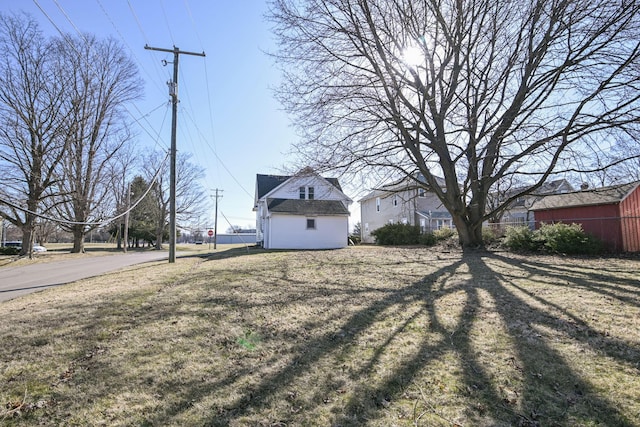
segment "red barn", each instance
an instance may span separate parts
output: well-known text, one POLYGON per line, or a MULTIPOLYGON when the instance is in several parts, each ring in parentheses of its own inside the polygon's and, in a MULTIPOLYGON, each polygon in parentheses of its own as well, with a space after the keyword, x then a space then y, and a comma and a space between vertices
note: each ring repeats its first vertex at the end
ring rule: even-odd
POLYGON ((582 225, 584 231, 601 239, 609 250, 616 252, 640 252, 640 181, 626 184, 555 195, 546 196, 534 203, 530 210, 534 212, 536 227, 543 223, 577 223, 582 225))

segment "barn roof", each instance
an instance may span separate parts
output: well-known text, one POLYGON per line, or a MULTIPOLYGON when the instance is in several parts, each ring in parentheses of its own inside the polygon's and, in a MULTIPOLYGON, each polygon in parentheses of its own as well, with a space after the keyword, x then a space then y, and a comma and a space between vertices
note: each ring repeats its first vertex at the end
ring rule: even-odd
POLYGON ((285 213, 295 215, 350 215, 347 207, 339 200, 293 199, 268 198, 267 203, 269 212, 274 213, 285 213))
POLYGON ((589 206, 615 204, 620 202, 636 189, 640 185, 639 181, 625 184, 567 193, 561 194, 557 194, 545 196, 533 204, 530 210, 534 211, 563 208, 568 207, 589 206))

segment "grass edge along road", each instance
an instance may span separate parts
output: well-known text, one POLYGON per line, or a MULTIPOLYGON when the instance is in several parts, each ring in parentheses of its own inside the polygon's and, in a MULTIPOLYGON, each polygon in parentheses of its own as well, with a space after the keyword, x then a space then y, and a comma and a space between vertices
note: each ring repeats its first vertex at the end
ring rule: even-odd
POLYGON ((431 248, 352 247, 334 251, 293 252, 234 249, 213 254, 208 258, 184 258, 173 264, 146 264, 0 304, 0 418, 5 425, 85 425, 376 426, 409 425, 440 426, 637 425, 640 414, 640 292, 638 260, 525 256, 502 253, 439 253, 431 248))

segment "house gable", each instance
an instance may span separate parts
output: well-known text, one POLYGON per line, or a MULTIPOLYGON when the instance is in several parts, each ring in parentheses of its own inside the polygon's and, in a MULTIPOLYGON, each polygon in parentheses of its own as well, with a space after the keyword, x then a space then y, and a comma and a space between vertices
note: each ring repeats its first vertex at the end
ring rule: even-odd
POLYGON ((346 246, 348 239, 348 222, 349 212, 348 207, 353 201, 344 194, 337 179, 333 178, 324 178, 308 168, 293 176, 269 175, 257 174, 255 201, 257 239, 266 248, 311 249, 326 249, 346 246))

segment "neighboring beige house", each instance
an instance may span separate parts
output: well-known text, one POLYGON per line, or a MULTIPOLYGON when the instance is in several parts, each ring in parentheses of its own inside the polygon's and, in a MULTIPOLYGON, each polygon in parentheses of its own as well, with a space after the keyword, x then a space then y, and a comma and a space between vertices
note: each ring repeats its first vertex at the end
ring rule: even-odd
MULTIPOLYGON (((373 243, 374 239, 371 233, 375 230, 389 223, 401 223, 420 226, 423 232, 435 230, 445 227, 453 228, 452 217, 435 194, 429 190, 428 184, 422 175, 418 175, 417 180, 407 178, 391 184, 385 185, 373 190, 359 201, 361 212, 361 238, 364 243, 373 243)), ((439 179, 443 188, 445 184, 443 180, 439 179)))
POLYGON ((308 167, 297 174, 292 176, 268 175, 257 174, 256 179, 256 189, 254 207, 256 214, 256 242, 268 249, 330 249, 346 247, 348 243, 348 231, 349 206, 353 201, 344 194, 337 179, 333 178, 323 178, 308 167))

